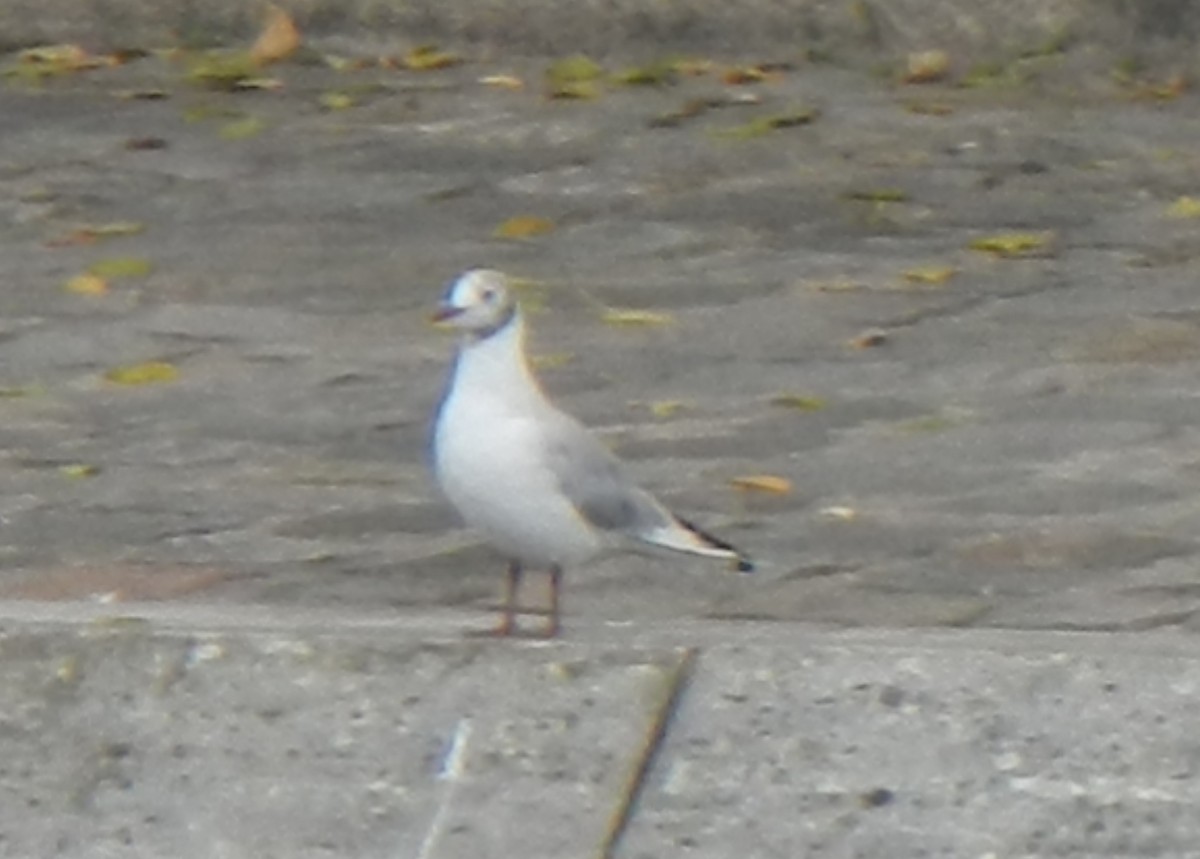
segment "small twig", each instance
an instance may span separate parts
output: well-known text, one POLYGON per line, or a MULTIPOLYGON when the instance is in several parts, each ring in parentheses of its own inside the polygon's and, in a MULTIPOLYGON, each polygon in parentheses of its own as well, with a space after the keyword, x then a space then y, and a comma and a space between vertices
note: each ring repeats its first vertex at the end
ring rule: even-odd
POLYGON ((442 765, 437 778, 447 784, 417 856, 421 859, 429 859, 435 846, 441 835, 459 782, 465 770, 466 753, 472 725, 469 718, 461 718, 458 722, 448 748, 443 758, 442 765))
POLYGON ((658 706, 652 714, 652 720, 610 821, 597 859, 613 859, 617 847, 628 827, 649 773, 666 736, 667 730, 676 712, 691 678, 699 653, 698 648, 685 648, 681 656, 666 678, 664 694, 658 706))

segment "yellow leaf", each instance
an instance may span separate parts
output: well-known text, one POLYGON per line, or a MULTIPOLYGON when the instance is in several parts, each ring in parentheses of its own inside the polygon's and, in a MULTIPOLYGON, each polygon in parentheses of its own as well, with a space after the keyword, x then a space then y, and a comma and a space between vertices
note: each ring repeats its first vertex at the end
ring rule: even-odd
POLYGON ((548 97, 559 99, 586 99, 596 97, 599 93, 599 82, 604 73, 603 68, 588 57, 581 55, 575 55, 553 62, 545 71, 546 92, 548 97))
POLYGON ((680 400, 661 400, 649 402, 633 401, 629 404, 631 408, 647 411, 657 419, 666 419, 691 408, 691 404, 680 400))
POLYGON ((677 73, 673 62, 661 62, 653 65, 638 67, 630 67, 617 72, 613 76, 613 80, 618 83, 630 86, 659 86, 674 83, 677 73))
POLYGON ((1200 199, 1189 196, 1180 196, 1168 209, 1169 217, 1185 219, 1200 218, 1200 199))
POLYGON ((150 274, 152 270, 152 265, 150 261, 140 257, 117 257, 99 261, 90 266, 87 270, 87 274, 106 279, 125 278, 137 278, 144 277, 150 274))
POLYGON ((520 90, 524 88, 524 83, 520 78, 510 75, 490 75, 479 78, 479 83, 484 85, 503 89, 516 90, 520 90))
POLYGON ((904 107, 908 112, 919 115, 936 116, 946 116, 954 113, 955 108, 949 104, 938 102, 916 101, 910 101, 905 103, 904 107))
POLYGON ((670 315, 643 310, 620 308, 604 308, 601 314, 601 319, 604 323, 617 326, 663 326, 672 324, 675 320, 670 315))
POLYGON ((512 217, 499 225, 493 232, 493 238, 518 240, 530 238, 552 232, 555 228, 554 222, 542 217, 525 215, 512 217))
POLYGON ((339 72, 358 71, 367 67, 368 61, 361 58, 349 58, 336 55, 323 55, 322 60, 333 70, 339 72))
POLYGON ((739 139, 748 139, 766 135, 777 130, 802 126, 812 123, 821 115, 817 109, 798 109, 789 112, 761 117, 739 126, 719 130, 715 132, 718 136, 739 139))
POLYGON ((1004 233, 973 240, 968 247, 974 250, 991 253, 1003 257, 1015 257, 1029 254, 1044 249, 1049 243, 1052 237, 1051 233, 1004 233))
POLYGON ((957 270, 951 267, 926 266, 908 269, 903 272, 904 279, 911 283, 937 285, 944 284, 956 274, 957 270))
POLYGON ((846 193, 846 198, 851 200, 882 203, 891 203, 904 202, 908 200, 908 193, 902 190, 891 188, 882 188, 880 189, 868 189, 852 190, 846 193))
POLYGON ((733 478, 729 481, 731 486, 737 489, 748 492, 758 492, 777 495, 786 495, 792 492, 792 482, 785 478, 773 475, 753 475, 733 478))
POLYGON ((183 117, 186 122, 191 123, 202 122, 215 119, 229 119, 244 118, 245 114, 241 111, 229 107, 210 104, 199 104, 186 108, 183 112, 183 117))
POLYGON ((421 45, 410 50, 403 58, 404 67, 413 71, 429 71, 442 69, 462 64, 462 59, 458 55, 440 50, 433 45, 421 45))
POLYGON ((65 284, 65 288, 72 293, 89 296, 100 296, 108 293, 108 282, 102 277, 92 274, 84 273, 70 278, 65 284))
POLYGON ((257 65, 264 65, 284 60, 300 47, 302 40, 301 34, 290 15, 280 7, 272 3, 267 6, 264 26, 250 51, 250 56, 257 65))
POLYGON ((552 85, 561 83, 599 80, 605 73, 600 65, 586 56, 578 54, 554 62, 548 67, 545 74, 548 83, 552 85))
POLYGON ((100 470, 98 466, 81 463, 72 463, 60 467, 59 472, 67 477, 78 479, 92 477, 98 474, 100 470))
POLYGON ((189 58, 188 80, 198 85, 217 90, 233 90, 238 83, 256 76, 259 64, 248 53, 234 52, 205 52, 189 58))
POLYGON ((805 412, 811 412, 820 410, 826 407, 826 402, 822 398, 797 394, 786 393, 772 397, 769 402, 774 406, 793 409, 805 412))
POLYGON ((948 54, 941 50, 928 50, 908 54, 907 69, 903 79, 905 83, 926 83, 938 81, 945 78, 950 68, 950 59, 948 54))
POLYGON ((332 91, 321 94, 318 99, 319 104, 324 108, 328 110, 343 110, 355 106, 355 100, 349 93, 332 91))
POLYGON ((87 51, 77 44, 64 43, 60 44, 37 46, 20 51, 17 56, 19 61, 28 63, 64 66, 78 68, 87 62, 89 58, 87 51))
POLYGON ((166 362, 151 361, 142 363, 117 367, 111 369, 104 373, 104 378, 108 381, 116 384, 134 386, 170 382, 175 380, 178 376, 177 368, 166 362))
POLYGON ((243 140, 260 134, 266 127, 265 123, 256 117, 247 117, 227 123, 217 132, 222 139, 230 141, 243 140))

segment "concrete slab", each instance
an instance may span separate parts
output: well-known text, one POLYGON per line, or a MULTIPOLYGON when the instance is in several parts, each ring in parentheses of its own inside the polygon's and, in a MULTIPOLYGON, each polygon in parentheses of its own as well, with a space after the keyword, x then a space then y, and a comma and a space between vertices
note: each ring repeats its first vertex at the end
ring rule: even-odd
POLYGON ((13 856, 432 857, 770 856, 1185 856, 1200 837, 1200 748, 1191 721, 1200 687, 1200 659, 1183 636, 945 631, 825 630, 797 625, 684 622, 645 627, 584 622, 558 643, 464 639, 462 615, 351 613, 149 605, 0 603, 0 853, 13 856))

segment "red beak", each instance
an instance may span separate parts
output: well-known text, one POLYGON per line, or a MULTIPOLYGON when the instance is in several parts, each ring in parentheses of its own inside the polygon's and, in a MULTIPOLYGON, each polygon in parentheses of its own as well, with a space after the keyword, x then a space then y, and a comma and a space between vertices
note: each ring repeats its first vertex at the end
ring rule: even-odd
POLYGON ((463 309, 445 304, 440 304, 429 316, 429 321, 436 324, 448 321, 461 313, 463 309))

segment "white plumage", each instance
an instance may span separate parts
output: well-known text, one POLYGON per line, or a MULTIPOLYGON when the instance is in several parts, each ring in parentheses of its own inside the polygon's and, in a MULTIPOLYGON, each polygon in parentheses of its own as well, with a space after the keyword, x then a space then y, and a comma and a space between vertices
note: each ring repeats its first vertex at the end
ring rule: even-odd
POLYGON ((581 425, 549 403, 530 370, 524 349, 524 318, 501 273, 489 270, 472 270, 459 277, 450 287, 433 318, 463 332, 458 354, 435 422, 433 444, 434 471, 443 491, 463 517, 509 559, 509 583, 499 634, 513 634, 516 591, 524 567, 545 568, 552 577, 549 635, 557 634, 559 581, 563 568, 581 564, 622 541, 634 540, 665 548, 732 561, 745 572, 753 567, 736 549, 679 518, 627 478, 617 459, 581 425))

